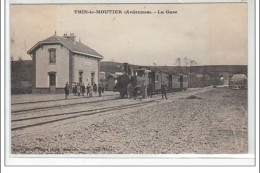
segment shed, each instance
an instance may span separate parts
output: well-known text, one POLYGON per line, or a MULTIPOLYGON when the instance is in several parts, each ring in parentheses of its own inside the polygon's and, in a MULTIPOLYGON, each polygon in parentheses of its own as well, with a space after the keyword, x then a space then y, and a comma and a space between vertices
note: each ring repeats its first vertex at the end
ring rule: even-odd
POLYGON ((242 87, 246 87, 247 85, 247 76, 244 74, 234 74, 230 80, 230 85, 233 87, 237 87, 241 88, 242 87))

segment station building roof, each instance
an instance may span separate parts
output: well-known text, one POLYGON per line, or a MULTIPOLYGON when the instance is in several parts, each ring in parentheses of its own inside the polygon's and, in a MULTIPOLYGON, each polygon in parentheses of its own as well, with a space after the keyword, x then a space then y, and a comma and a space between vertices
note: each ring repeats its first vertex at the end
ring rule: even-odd
POLYGON ((74 53, 86 55, 100 59, 104 59, 102 58, 104 57, 97 52, 89 47, 85 45, 79 41, 80 42, 71 39, 65 36, 62 37, 55 34, 55 35, 52 36, 48 38, 41 41, 40 41, 29 50, 27 52, 28 54, 32 54, 32 52, 40 46, 46 44, 60 44, 64 46, 68 49, 74 53))

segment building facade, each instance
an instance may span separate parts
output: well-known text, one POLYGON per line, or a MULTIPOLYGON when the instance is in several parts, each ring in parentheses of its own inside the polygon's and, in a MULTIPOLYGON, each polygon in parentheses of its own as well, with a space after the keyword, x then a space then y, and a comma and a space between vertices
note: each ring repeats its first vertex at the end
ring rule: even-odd
POLYGON ((74 34, 66 35, 65 33, 63 37, 55 35, 48 38, 39 42, 30 49, 27 53, 31 55, 33 63, 33 77, 32 81, 33 89, 33 93, 50 93, 64 92, 64 87, 67 82, 71 87, 73 83, 81 83, 93 85, 94 83, 98 84, 99 82, 100 61, 103 59, 103 56, 96 52, 96 51, 81 43, 76 41, 76 37, 74 34))

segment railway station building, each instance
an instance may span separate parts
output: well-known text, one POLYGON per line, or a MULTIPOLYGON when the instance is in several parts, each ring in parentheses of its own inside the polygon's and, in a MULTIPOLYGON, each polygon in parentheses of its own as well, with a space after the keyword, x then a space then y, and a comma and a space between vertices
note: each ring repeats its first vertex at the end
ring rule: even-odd
POLYGON ((104 58, 99 53, 79 41, 76 41, 76 37, 73 33, 69 35, 65 34, 63 36, 59 36, 55 33, 54 35, 37 43, 29 50, 27 52, 32 58, 33 73, 32 82, 33 93, 57 93, 64 92, 64 88, 67 81, 71 88, 73 83, 81 83, 93 85, 94 83, 99 84, 100 61, 104 58))

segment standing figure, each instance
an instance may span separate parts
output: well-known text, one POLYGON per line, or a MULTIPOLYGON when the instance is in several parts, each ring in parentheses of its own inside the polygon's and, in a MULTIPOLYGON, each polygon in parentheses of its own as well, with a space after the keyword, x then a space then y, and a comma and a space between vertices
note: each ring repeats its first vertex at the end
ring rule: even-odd
POLYGON ((167 87, 164 83, 164 81, 161 86, 162 98, 163 99, 164 99, 164 95, 167 101, 167 97, 166 93, 167 87))
POLYGON ((83 96, 84 96, 85 90, 84 82, 81 87, 82 95, 83 96))
POLYGON ((98 89, 99 97, 101 97, 102 88, 100 83, 98 86, 98 89))
POLYGON ((87 90, 87 96, 89 96, 89 92, 90 88, 89 83, 86 88, 87 90))
POLYGON ((98 84, 94 83, 93 88, 94 93, 96 94, 97 92, 97 85, 98 84))
POLYGON ((147 93, 148 97, 152 98, 153 92, 153 88, 151 83, 150 81, 147 87, 147 93))
POLYGON ((77 85, 77 93, 79 97, 81 94, 81 87, 79 82, 77 85))
POLYGON ((128 98, 132 98, 133 94, 133 88, 132 83, 129 83, 127 86, 127 94, 128 98))
POLYGON ((67 82, 64 88, 65 94, 65 99, 67 99, 69 95, 69 87, 68 82, 67 82))
POLYGON ((77 88, 76 84, 73 84, 73 93, 75 97, 77 92, 77 88))
POLYGON ((104 82, 102 82, 101 85, 102 93, 104 93, 104 87, 105 89, 104 85, 104 82))
POLYGON ((90 87, 89 85, 89 96, 92 97, 93 88, 92 84, 90 87))
POLYGON ((147 96, 147 85, 146 87, 144 80, 143 83, 141 87, 141 98, 146 98, 147 96))

